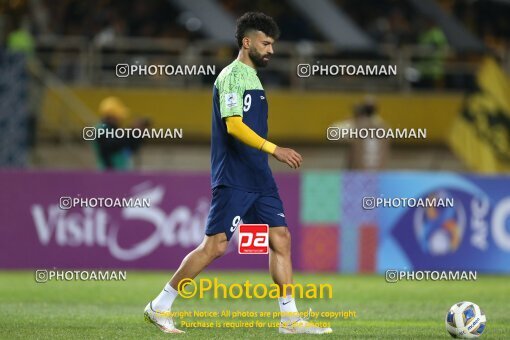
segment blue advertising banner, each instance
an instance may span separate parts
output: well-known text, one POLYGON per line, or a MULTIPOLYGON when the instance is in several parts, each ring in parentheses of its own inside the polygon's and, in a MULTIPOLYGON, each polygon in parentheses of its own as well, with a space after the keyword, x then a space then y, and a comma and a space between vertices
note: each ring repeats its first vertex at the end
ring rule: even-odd
POLYGON ((510 272, 510 176, 480 176, 449 173, 392 172, 380 174, 380 198, 385 199, 387 205, 377 207, 380 233, 377 261, 377 271, 382 272, 389 269, 410 270, 476 270, 480 272, 505 273, 510 272), (420 198, 429 202, 435 201, 434 206, 425 207, 417 202, 420 198))

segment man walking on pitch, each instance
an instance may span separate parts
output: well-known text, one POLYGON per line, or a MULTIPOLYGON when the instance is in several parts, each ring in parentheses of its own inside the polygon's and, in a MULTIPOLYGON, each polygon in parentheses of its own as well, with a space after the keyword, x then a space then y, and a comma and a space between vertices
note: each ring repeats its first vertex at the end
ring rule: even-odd
POLYGON ((282 317, 279 329, 280 333, 310 333, 315 334, 330 333, 332 328, 320 328, 297 316, 297 308, 292 296, 283 291, 283 285, 292 283, 291 242, 280 197, 268 163, 268 153, 295 170, 301 165, 302 157, 292 149, 279 147, 266 140, 268 131, 267 121, 268 115, 268 106, 264 90, 258 77, 256 69, 267 65, 273 53, 273 44, 279 35, 279 29, 272 18, 262 13, 248 12, 237 20, 236 38, 239 48, 238 58, 220 72, 214 84, 213 95, 211 161, 212 193, 212 201, 203 242, 184 258, 179 268, 158 296, 148 304, 145 310, 145 318, 163 331, 169 333, 183 333, 175 327, 172 317, 167 316, 173 302, 178 295, 179 281, 188 278, 194 278, 215 259, 223 255, 231 238, 241 219, 246 223, 261 223, 269 225, 269 270, 273 280, 280 288, 282 295, 278 300, 282 317))

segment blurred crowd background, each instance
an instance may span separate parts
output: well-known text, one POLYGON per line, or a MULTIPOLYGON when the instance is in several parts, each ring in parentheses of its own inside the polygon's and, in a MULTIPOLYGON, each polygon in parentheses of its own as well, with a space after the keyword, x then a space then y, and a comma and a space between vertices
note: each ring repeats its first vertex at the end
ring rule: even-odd
MULTIPOLYGON (((94 0, 90 1, 68 0, 53 1, 49 0, 41 0, 33 1, 20 0, 16 1, 2 1, 3 27, 3 39, 22 24, 23 20, 27 20, 26 27, 35 38, 47 35, 62 36, 79 36, 93 40, 111 31, 118 37, 182 38, 188 40, 194 40, 208 37, 199 30, 200 26, 189 24, 189 17, 193 14, 184 12, 173 1, 157 0, 147 2, 112 0, 94 0)), ((411 45, 416 43, 427 19, 411 2, 403 0, 335 0, 334 4, 343 11, 361 28, 381 44, 390 44, 394 46, 411 45)), ((443 11, 459 21, 470 31, 491 47, 503 51, 508 48, 510 41, 510 24, 507 19, 510 14, 508 1, 502 0, 440 0, 436 2, 443 11)), ((287 41, 325 41, 324 37, 311 25, 306 16, 290 7, 286 1, 253 0, 218 0, 218 4, 226 11, 236 16, 248 11, 262 9, 274 18, 283 29, 281 39, 287 41)))
MULTIPOLYGON (((498 76, 489 81, 505 93, 510 65, 510 0, 321 0, 317 1, 295 0, 276 1, 262 0, 163 0, 141 1, 99 0, 1 0, 0 5, 0 22, 1 70, 4 90, 1 116, 0 166, 33 168, 96 169, 95 150, 81 135, 83 126, 95 126, 105 114, 98 111, 101 100, 113 96, 131 109, 125 125, 143 119, 153 127, 184 128, 185 138, 177 141, 146 141, 137 153, 133 167, 141 170, 190 169, 207 170, 209 165, 210 97, 215 76, 145 76, 117 77, 115 70, 116 64, 215 65, 217 73, 238 54, 234 38, 235 19, 246 11, 262 11, 274 17, 282 32, 274 57, 268 67, 259 73, 270 98, 272 137, 275 142, 299 147, 305 155, 305 165, 328 169, 348 169, 351 148, 348 143, 333 143, 326 138, 326 130, 331 124, 355 118, 356 109, 369 99, 374 107, 374 117, 393 128, 428 128, 427 140, 391 141, 391 150, 381 169, 414 169, 500 172, 504 165, 484 167, 477 165, 474 156, 480 149, 474 146, 482 143, 498 162, 506 162, 509 121, 505 112, 497 120, 485 110, 475 119, 467 119, 469 96, 480 91, 480 71, 489 59, 497 65, 498 76), (362 77, 317 77, 301 78, 296 75, 296 66, 303 63, 309 64, 398 65, 398 76, 362 77), (458 125, 467 121, 476 123, 469 148, 461 145, 467 135, 460 135, 458 125), (497 123, 498 137, 493 139, 488 132, 497 123), (292 126, 288 120, 302 117, 292 126)), ((276 163, 276 171, 287 170, 276 163)))

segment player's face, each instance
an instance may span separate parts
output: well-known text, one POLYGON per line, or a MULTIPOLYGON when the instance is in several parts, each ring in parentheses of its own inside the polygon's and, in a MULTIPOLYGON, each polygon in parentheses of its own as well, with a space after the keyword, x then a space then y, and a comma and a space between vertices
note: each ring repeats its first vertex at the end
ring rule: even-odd
POLYGON ((273 47, 274 39, 268 36, 264 33, 260 31, 255 31, 250 34, 249 41, 249 47, 248 54, 253 63, 257 67, 266 67, 273 53, 273 47))

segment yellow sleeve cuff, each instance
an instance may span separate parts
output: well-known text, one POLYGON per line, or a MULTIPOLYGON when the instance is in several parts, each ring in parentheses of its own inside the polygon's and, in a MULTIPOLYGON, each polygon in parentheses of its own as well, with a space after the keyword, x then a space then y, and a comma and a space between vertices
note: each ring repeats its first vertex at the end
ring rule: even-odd
POLYGON ((261 150, 267 153, 272 154, 273 154, 277 146, 274 144, 266 140, 265 140, 261 147, 261 150))

